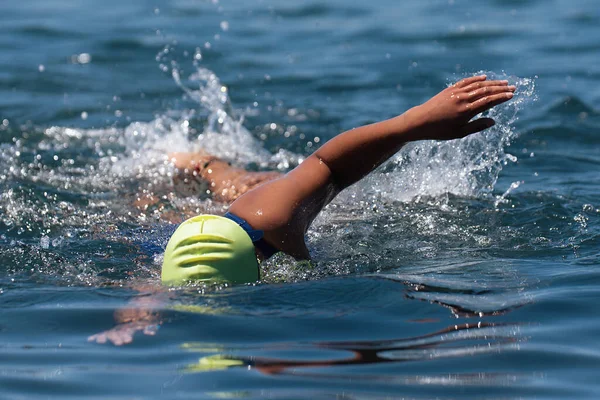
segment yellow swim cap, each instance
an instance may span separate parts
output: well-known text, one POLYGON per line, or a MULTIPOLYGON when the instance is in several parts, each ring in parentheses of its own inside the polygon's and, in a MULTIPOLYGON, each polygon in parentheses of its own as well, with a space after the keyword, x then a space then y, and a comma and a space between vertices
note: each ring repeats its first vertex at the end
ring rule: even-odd
POLYGON ((183 222, 175 231, 168 243, 165 251, 161 277, 163 283, 176 285, 191 281, 245 283, 256 282, 259 278, 259 269, 254 246, 248 234, 236 222, 224 217, 213 215, 198 215, 183 222))

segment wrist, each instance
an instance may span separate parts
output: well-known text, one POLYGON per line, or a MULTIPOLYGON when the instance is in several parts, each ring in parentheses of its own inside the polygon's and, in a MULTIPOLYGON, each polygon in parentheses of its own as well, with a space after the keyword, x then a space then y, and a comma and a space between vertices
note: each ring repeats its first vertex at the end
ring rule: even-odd
POLYGON ((416 106, 411 108, 404 113, 393 119, 397 120, 398 126, 397 132, 402 135, 405 142, 418 141, 427 139, 426 127, 424 123, 426 120, 422 106, 416 106))

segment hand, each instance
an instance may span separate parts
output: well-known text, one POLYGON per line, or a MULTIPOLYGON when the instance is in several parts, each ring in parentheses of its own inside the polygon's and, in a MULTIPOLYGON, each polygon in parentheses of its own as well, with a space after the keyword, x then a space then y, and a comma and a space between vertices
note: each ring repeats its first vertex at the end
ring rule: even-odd
POLYGON ((133 341, 133 337, 136 332, 141 331, 146 335, 155 335, 160 325, 157 323, 153 323, 149 324, 147 321, 135 321, 118 325, 109 330, 88 337, 88 341, 103 344, 109 341, 118 346, 131 343, 133 341))
POLYGON ((411 110, 412 115, 418 123, 418 140, 447 140, 461 138, 488 128, 494 125, 495 121, 490 118, 481 118, 471 121, 476 115, 511 99, 517 87, 508 85, 508 81, 502 80, 488 81, 485 74, 464 79, 442 91, 425 103, 411 110))
MULTIPOLYGON (((134 308, 133 307, 116 310, 114 315, 117 325, 111 329, 88 337, 88 341, 103 344, 109 341, 118 346, 131 343, 136 332, 141 331, 146 335, 155 335, 161 323, 158 314, 147 308, 134 308)), ((147 302, 152 299, 148 297, 141 297, 138 301, 147 302)))

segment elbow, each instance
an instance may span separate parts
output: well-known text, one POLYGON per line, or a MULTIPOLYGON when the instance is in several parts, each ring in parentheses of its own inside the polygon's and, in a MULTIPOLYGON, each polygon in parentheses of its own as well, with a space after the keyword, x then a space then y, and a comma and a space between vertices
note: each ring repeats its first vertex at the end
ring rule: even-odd
POLYGON ((314 155, 322 166, 326 167, 329 178, 328 181, 328 198, 325 204, 327 204, 340 192, 351 184, 344 182, 343 175, 337 173, 331 162, 321 155, 318 150, 314 154, 314 155))

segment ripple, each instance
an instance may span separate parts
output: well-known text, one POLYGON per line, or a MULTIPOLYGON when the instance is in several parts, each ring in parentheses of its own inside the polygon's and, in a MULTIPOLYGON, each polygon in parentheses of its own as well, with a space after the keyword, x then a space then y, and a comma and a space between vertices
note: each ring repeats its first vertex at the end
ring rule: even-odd
POLYGON ((370 13, 369 9, 355 7, 351 7, 346 5, 342 6, 331 6, 318 3, 310 3, 304 5, 293 7, 280 7, 275 8, 276 15, 292 19, 298 19, 312 17, 323 17, 332 16, 335 18, 347 18, 368 16, 370 13))
POLYGON ((53 27, 40 25, 30 25, 28 26, 22 26, 14 31, 17 34, 21 34, 34 37, 43 38, 56 38, 54 39, 63 38, 84 38, 84 35, 76 31, 53 27))
POLYGON ((548 111, 549 114, 556 114, 568 116, 575 115, 579 115, 580 113, 595 114, 599 114, 596 110, 587 104, 581 99, 576 96, 569 96, 560 100, 550 107, 548 111))

